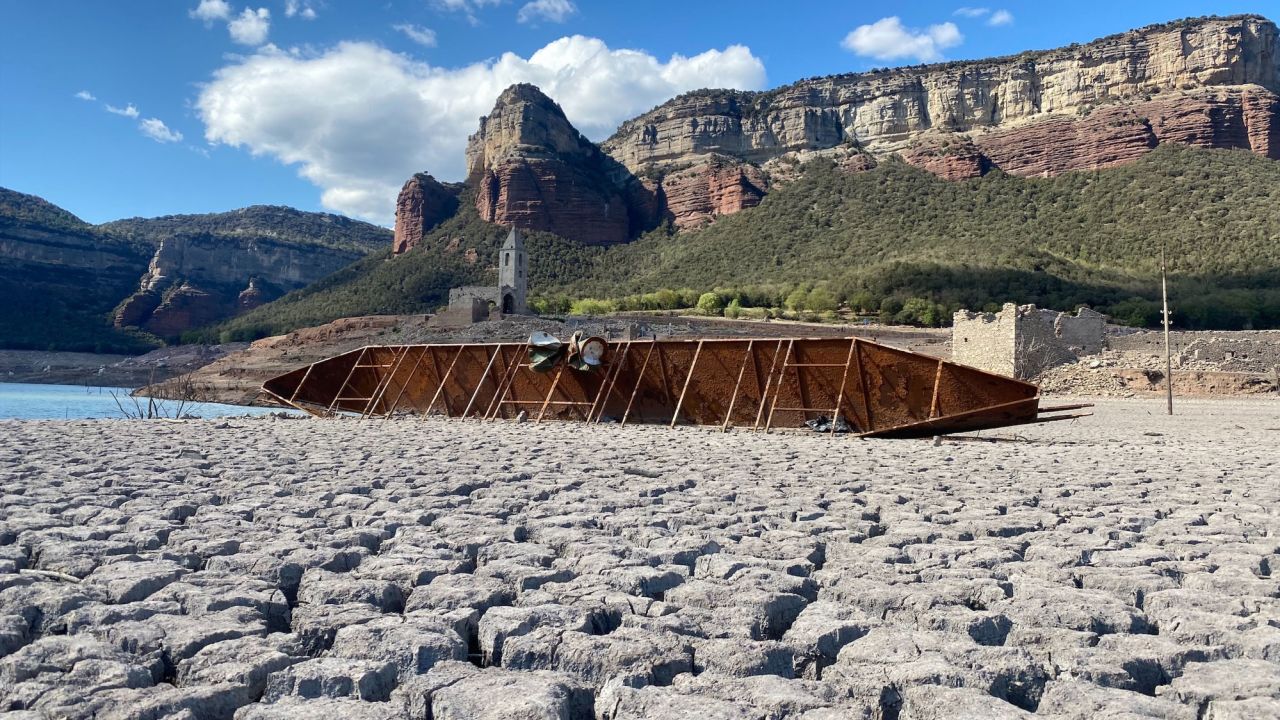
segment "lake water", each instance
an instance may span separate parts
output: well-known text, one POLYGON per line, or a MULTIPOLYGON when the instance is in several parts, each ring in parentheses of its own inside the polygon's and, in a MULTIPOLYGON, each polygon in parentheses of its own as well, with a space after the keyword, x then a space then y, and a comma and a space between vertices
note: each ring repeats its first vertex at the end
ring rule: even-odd
MULTIPOLYGON (((129 397, 130 389, 102 387, 15 383, 0 383, 0 419, 64 419, 121 418, 125 417, 112 394, 116 395, 127 410, 134 412, 133 399, 129 397)), ((280 411, 279 409, 207 403, 191 403, 184 406, 182 414, 201 417, 214 417, 232 415, 257 415, 280 411)), ((162 416, 172 416, 176 403, 165 401, 162 416)), ((145 413, 147 398, 138 398, 145 413)))

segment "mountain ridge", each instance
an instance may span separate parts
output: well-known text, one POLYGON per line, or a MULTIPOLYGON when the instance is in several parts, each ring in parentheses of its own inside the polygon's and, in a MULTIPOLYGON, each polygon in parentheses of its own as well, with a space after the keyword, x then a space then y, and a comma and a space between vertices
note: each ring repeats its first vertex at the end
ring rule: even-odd
POLYGON ((310 213, 280 206, 254 206, 226 212, 125 219, 94 225, 37 196, 0 187, 0 295, 11 299, 0 311, 0 346, 23 349, 65 349, 133 352, 152 348, 164 339, 175 340, 185 331, 233 316, 314 281, 390 243, 390 230, 326 213, 310 213))

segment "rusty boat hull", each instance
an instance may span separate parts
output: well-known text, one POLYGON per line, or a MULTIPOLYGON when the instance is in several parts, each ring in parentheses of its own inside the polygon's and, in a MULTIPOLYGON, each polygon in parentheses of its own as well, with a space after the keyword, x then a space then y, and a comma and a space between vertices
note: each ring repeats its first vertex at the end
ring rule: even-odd
POLYGON ((563 362, 544 372, 530 368, 531 343, 451 344, 366 346, 295 370, 264 382, 263 390, 282 403, 319 416, 341 413, 380 418, 401 414, 441 415, 453 418, 556 420, 587 422, 687 424, 765 430, 806 427, 806 421, 829 420, 830 432, 846 430, 868 437, 925 437, 1078 417, 1046 414, 1085 406, 1040 407, 1038 388, 1030 383, 854 337, 844 338, 733 338, 621 340, 609 344, 600 365, 585 371, 563 362))

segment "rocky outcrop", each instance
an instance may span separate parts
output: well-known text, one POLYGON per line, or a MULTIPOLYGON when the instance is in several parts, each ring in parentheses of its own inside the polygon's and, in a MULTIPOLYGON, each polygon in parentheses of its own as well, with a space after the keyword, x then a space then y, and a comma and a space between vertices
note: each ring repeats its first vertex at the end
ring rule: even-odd
POLYGON ((1099 109, 1082 119, 1054 118, 1002 132, 985 135, 975 140, 984 157, 992 166, 1014 175, 1025 176, 1047 176, 1073 170, 1100 169, 1133 161, 1157 145, 1158 141, 1148 122, 1129 106, 1112 106, 1099 109))
POLYGON ((468 183, 474 188, 476 208, 483 220, 503 225, 550 232, 589 245, 607 245, 625 242, 644 228, 645 213, 644 191, 635 178, 614 163, 570 124, 560 107, 533 85, 513 85, 500 95, 491 114, 481 119, 479 130, 469 138, 467 150, 468 183))
POLYGON ((359 254, 333 247, 302 246, 261 237, 233 237, 205 234, 166 237, 161 240, 135 293, 120 304, 113 316, 116 327, 140 327, 162 338, 176 338, 183 332, 239 313, 273 299, 285 292, 303 287, 359 259, 359 254))
POLYGON ((968 139, 953 137, 928 137, 902 153, 902 158, 908 163, 948 180, 963 180, 979 177, 985 173, 989 164, 987 159, 968 139))
POLYGON ((187 330, 210 324, 230 314, 227 299, 218 294, 200 289, 187 282, 184 282, 163 292, 160 303, 143 323, 143 327, 150 332, 162 338, 176 338, 187 330))
POLYGON ((397 198, 393 247, 393 254, 399 255, 418 245, 428 231, 455 213, 459 204, 458 196, 461 186, 457 184, 446 185, 439 183, 428 173, 418 173, 406 182, 397 198))
POLYGON ((697 228, 710 222, 717 216, 731 214, 759 204, 767 189, 767 180, 760 168, 722 156, 712 156, 708 161, 691 168, 667 175, 660 183, 667 213, 676 227, 683 230, 697 228))
MULTIPOLYGON (((468 180, 480 218, 493 223, 549 232, 593 246, 624 242, 665 220, 684 231, 759 204, 770 187, 797 180, 807 162, 824 158, 846 172, 868 171, 889 154, 948 180, 977 178, 994 169, 1021 176, 1043 176, 1076 170, 1099 169, 1133 161, 1161 143, 1249 150, 1269 158, 1280 158, 1280 45, 1276 24, 1256 15, 1181 21, 1143 28, 1081 45, 986 60, 891 69, 810 79, 763 93, 708 89, 685 94, 627 122, 599 147, 584 139, 554 102, 532 85, 515 85, 504 91, 467 144, 468 180)), ((417 243, 444 200, 430 176, 418 175, 402 190, 397 217, 396 253, 417 243)))
POLYGON ((1280 43, 1275 23, 1255 15, 1180 21, 1131 31, 1079 46, 996 59, 894 69, 810 79, 766 92, 702 91, 686 94, 626 123, 601 147, 634 173, 653 174, 697 164, 710 155, 727 155, 745 162, 776 167, 776 159, 826 153, 851 144, 878 156, 901 152, 906 159, 945 177, 969 177, 992 166, 1026 175, 1112 165, 1133 159, 1160 142, 1249 149, 1267 157, 1277 157, 1277 106, 1280 89, 1280 43), (950 152, 939 152, 944 135, 957 136, 950 152))

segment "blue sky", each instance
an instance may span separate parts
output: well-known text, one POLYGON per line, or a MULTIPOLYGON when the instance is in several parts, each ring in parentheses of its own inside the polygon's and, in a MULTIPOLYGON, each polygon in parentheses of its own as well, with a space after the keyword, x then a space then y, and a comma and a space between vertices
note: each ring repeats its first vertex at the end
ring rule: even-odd
POLYGON ((86 0, 0 0, 0 185, 45 197, 93 223, 134 216, 221 211, 253 204, 281 204, 340 213, 388 224, 397 187, 414 171, 426 170, 445 180, 462 180, 465 138, 502 88, 514 81, 534 81, 562 104, 572 121, 592 139, 601 140, 620 122, 684 90, 716 85, 759 90, 813 76, 938 60, 978 58, 1055 47, 1180 17, 1251 12, 1280 18, 1280 2, 1236 2, 840 2, 524 0, 86 0))

